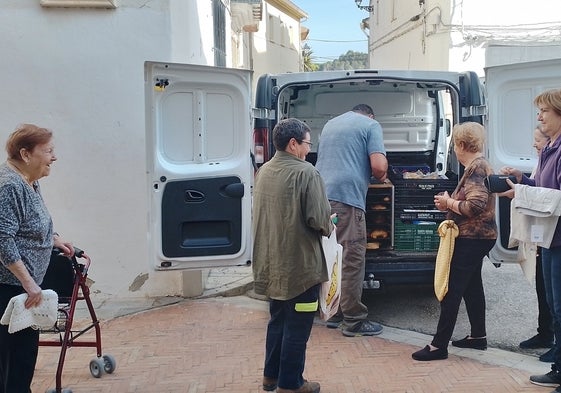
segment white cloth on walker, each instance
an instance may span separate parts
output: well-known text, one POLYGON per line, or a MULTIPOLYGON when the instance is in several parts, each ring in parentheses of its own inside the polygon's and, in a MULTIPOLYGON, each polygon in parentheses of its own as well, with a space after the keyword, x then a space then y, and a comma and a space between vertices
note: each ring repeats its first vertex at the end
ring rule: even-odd
POLYGON ((11 298, 5 311, 0 321, 1 324, 8 325, 8 333, 14 333, 29 327, 36 329, 49 329, 53 327, 57 321, 58 305, 58 296, 56 292, 52 290, 42 290, 42 300, 40 305, 26 309, 25 302, 28 296, 26 292, 11 298))
POLYGON ((511 221, 509 242, 508 246, 513 247, 518 246, 518 260, 525 276, 529 281, 533 281, 535 273, 536 255, 537 246, 548 248, 550 246, 559 217, 561 214, 561 191, 549 188, 537 187, 519 184, 515 184, 515 195, 511 205, 511 221), (532 227, 538 225, 542 227, 543 238, 541 242, 537 242, 532 237, 532 227))

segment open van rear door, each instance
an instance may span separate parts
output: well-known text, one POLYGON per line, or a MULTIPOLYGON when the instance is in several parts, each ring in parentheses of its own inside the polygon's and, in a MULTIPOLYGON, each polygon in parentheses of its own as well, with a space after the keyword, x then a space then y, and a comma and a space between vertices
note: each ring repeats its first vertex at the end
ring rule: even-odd
MULTIPOLYGON (((532 101, 537 95, 545 90, 559 88, 559 82, 561 78, 561 59, 554 59, 489 67, 485 69, 486 76, 485 80, 487 97, 488 115, 486 127, 488 132, 488 156, 491 164, 497 173, 504 165, 520 169, 530 175, 537 162, 537 157, 533 144, 533 131, 538 123, 537 118, 537 109, 532 101)), ((507 250, 510 230, 510 198, 498 198, 497 209, 497 219, 500 239, 489 255, 493 263, 516 262, 516 249, 507 250)))
POLYGON ((251 130, 251 71, 180 64, 145 62, 147 183, 149 195, 148 236, 150 259, 156 269, 190 269, 245 264, 251 259, 251 189, 253 178, 250 154, 251 130))

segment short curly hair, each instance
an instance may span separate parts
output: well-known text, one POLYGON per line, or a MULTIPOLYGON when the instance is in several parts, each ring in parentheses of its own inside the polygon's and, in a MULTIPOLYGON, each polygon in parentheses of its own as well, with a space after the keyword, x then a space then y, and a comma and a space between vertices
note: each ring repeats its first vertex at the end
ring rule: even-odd
POLYGON ((559 116, 561 116, 561 89, 551 89, 543 92, 536 96, 534 100, 534 104, 538 107, 543 106, 547 106, 553 109, 554 112, 559 116))
POLYGON ((457 124, 453 127, 452 140, 455 145, 462 144, 464 150, 474 153, 483 152, 485 140, 485 129, 481 124, 474 122, 464 122, 466 123, 457 124))
POLYGON ((287 148, 289 141, 293 138, 301 144, 307 133, 311 132, 309 126, 303 122, 295 118, 290 118, 279 121, 273 129, 273 143, 276 149, 283 151, 287 148))
POLYGON ((51 130, 31 124, 21 124, 12 133, 9 137, 6 143, 6 150, 9 159, 21 161, 23 160, 20 151, 24 149, 30 152, 38 145, 46 144, 51 141, 53 134, 51 130))

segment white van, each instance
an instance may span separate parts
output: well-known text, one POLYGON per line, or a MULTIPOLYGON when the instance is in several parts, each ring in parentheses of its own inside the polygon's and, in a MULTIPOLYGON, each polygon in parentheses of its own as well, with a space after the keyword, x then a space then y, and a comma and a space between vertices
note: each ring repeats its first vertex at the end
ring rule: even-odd
MULTIPOLYGON (((363 70, 262 75, 258 80, 253 108, 251 104, 251 72, 243 70, 154 62, 145 62, 147 170, 150 197, 149 222, 150 258, 158 269, 187 269, 246 264, 251 262, 251 199, 254 171, 274 154, 271 132, 278 120, 290 117, 298 118, 310 125, 314 147, 306 159, 314 164, 323 126, 330 119, 361 103, 372 105, 384 132, 384 142, 390 167, 390 184, 372 184, 367 195, 367 215, 368 243, 364 288, 379 288, 383 285, 432 283, 439 238, 435 230, 445 215, 434 208, 433 195, 441 191, 453 191, 463 170, 448 143, 452 125, 467 121, 475 121, 486 125, 488 132, 487 156, 495 169, 508 165, 530 172, 537 160, 532 150, 532 133, 536 116, 532 98, 545 89, 559 87, 561 73, 560 60, 488 68, 486 78, 486 92, 476 73, 412 71, 363 70)), ((514 261, 516 251, 507 249, 509 230, 509 200, 499 197, 498 214, 500 237, 490 256, 493 264, 514 261)))

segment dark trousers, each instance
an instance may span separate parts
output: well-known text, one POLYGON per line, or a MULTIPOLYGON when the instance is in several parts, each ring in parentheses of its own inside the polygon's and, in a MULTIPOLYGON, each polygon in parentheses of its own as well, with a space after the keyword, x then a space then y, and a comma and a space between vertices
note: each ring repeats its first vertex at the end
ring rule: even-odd
POLYGON ((543 339, 548 341, 554 339, 553 320, 550 309, 547 303, 545 286, 544 283, 543 271, 541 257, 542 250, 538 247, 538 252, 536 258, 536 272, 535 281, 538 304, 538 323, 537 332, 543 339))
POLYGON ((292 299, 284 301, 276 300, 271 300, 269 305, 270 315, 267 331, 264 376, 271 378, 278 379, 278 387, 295 390, 301 387, 304 382, 303 373, 305 365, 306 346, 310 336, 318 301, 320 284, 310 288, 303 293, 292 299))
POLYGON ((451 262, 448 288, 448 292, 440 303, 441 311, 436 333, 431 343, 436 348, 446 349, 454 331, 460 305, 463 297, 471 328, 471 337, 486 337, 485 300, 481 272, 483 259, 495 244, 495 240, 457 238, 451 262))
MULTIPOLYGON (((38 353, 39 331, 31 328, 28 328, 12 334, 8 333, 8 325, 0 325, 0 393, 31 393, 30 388, 34 373, 38 353)), ((0 314, 4 313, 11 298, 24 292, 22 287, 0 284, 0 314)))
POLYGON ((553 324, 555 340, 554 350, 555 368, 557 371, 561 371, 561 247, 554 247, 549 249, 542 248, 542 263, 544 282, 547 300, 553 319, 553 324))

